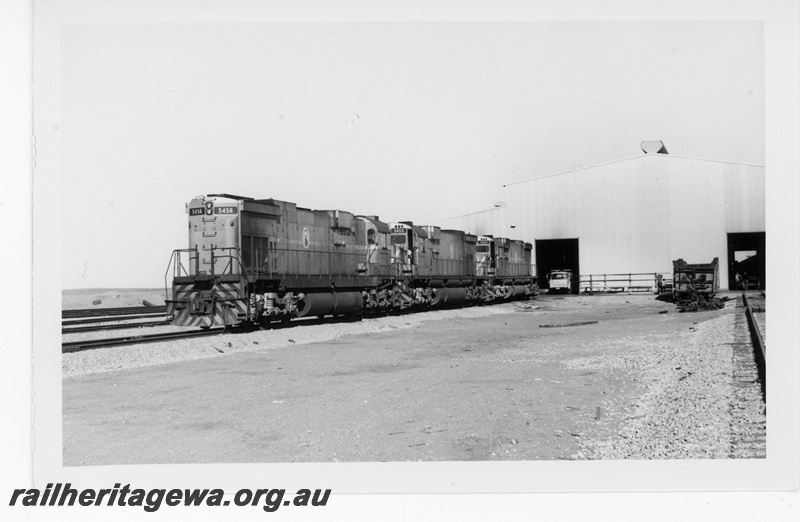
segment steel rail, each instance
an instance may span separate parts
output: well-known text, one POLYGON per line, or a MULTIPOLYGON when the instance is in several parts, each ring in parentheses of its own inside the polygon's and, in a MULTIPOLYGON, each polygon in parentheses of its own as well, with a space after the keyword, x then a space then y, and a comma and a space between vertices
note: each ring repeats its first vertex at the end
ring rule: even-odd
POLYGON ((766 344, 764 341, 756 319, 753 310, 752 306, 745 291, 742 295, 745 307, 745 311, 751 331, 754 335, 753 336, 757 346, 757 350, 759 351, 763 361, 766 361, 766 344))
POLYGON ((161 317, 165 318, 170 317, 163 312, 157 312, 155 313, 148 313, 133 315, 121 315, 105 317, 100 316, 92 318, 70 319, 62 319, 62 327, 74 325, 98 323, 130 320, 148 318, 157 318, 161 317))
POLYGON ((118 338, 98 339, 67 342, 62 342, 62 353, 71 353, 96 348, 112 346, 118 346, 130 344, 139 344, 152 342, 176 340, 187 338, 200 337, 215 335, 226 333, 226 329, 222 327, 203 330, 197 330, 186 332, 176 332, 147 335, 132 335, 118 338))
POLYGON ((62 310, 62 318, 75 318, 118 315, 123 315, 149 313, 166 313, 166 305, 162 306, 138 306, 128 307, 106 308, 78 309, 62 310))
POLYGON ((91 326, 80 326, 68 328, 63 327, 66 324, 77 324, 75 323, 66 323, 62 324, 62 334, 107 330, 118 329, 131 329, 143 327, 166 326, 171 324, 171 319, 165 319, 161 321, 152 321, 136 323, 113 324, 111 325, 106 324, 91 326))

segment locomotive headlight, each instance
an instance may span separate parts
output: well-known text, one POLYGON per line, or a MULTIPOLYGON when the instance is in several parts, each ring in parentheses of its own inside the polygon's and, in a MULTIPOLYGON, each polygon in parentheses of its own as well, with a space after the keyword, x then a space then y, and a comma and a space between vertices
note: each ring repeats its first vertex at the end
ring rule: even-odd
POLYGON ((213 211, 213 203, 210 201, 209 201, 205 203, 206 213, 207 215, 211 215, 213 211))

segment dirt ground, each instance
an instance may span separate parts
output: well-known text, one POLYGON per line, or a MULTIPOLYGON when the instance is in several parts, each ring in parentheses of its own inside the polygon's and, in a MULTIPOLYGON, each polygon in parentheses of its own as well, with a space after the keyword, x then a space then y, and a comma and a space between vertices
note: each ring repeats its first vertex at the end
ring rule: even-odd
POLYGON ((165 294, 164 288, 155 288, 153 289, 75 289, 62 291, 62 310, 100 308, 107 308, 137 306, 142 306, 145 300, 153 305, 164 306, 165 294), (97 300, 102 301, 98 304, 93 303, 97 300))
MULTIPOLYGON (((536 300, 508 305, 508 312, 477 318, 450 318, 386 332, 339 336, 335 340, 278 349, 67 378, 63 382, 64 464, 68 466, 101 464, 382 461, 539 460, 586 458, 582 449, 588 440, 600 441, 616 434, 648 387, 642 367, 596 363, 648 355, 666 342, 680 343, 704 324, 733 313, 732 306, 716 311, 679 315, 673 305, 649 295, 541 296, 536 300)), ((235 337, 254 344, 273 332, 264 331, 235 337)))

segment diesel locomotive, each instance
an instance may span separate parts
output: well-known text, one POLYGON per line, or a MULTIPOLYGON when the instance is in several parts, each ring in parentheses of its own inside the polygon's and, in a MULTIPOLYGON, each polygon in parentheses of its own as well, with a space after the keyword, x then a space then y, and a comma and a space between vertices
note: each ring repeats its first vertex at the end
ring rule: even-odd
POLYGON ((363 216, 340 210, 310 210, 285 201, 252 198, 223 194, 198 195, 187 204, 189 248, 174 250, 165 275, 165 287, 171 274, 171 294, 167 288, 166 305, 175 325, 204 327, 289 320, 296 317, 357 314, 371 311, 450 306, 538 295, 538 286, 531 260, 532 244, 516 240, 473 235, 459 230, 444 230, 435 226, 418 226, 410 222, 384 223, 376 216, 363 216))

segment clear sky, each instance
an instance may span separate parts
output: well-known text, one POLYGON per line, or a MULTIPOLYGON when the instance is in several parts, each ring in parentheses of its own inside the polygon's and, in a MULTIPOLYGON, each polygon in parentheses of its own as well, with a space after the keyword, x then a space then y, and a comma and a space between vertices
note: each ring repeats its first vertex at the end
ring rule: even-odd
POLYGON ((61 41, 61 87, 63 288, 161 286, 171 250, 187 246, 185 203, 198 194, 219 192, 292 201, 303 207, 376 214, 386 221, 409 220, 422 224, 491 207, 501 196, 503 183, 639 155, 641 140, 663 140, 671 154, 757 164, 765 164, 764 31, 760 22, 435 22, 156 24, 77 24, 64 26, 61 41))

